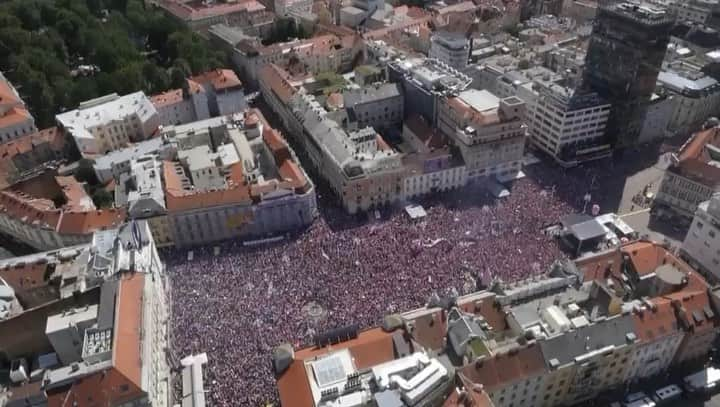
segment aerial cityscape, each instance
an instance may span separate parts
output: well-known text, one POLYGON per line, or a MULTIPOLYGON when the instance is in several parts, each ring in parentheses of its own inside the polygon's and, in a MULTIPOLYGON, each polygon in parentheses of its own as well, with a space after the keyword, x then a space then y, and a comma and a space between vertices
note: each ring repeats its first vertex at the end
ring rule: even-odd
POLYGON ((8 0, 0 3, 0 407, 208 407, 573 407, 720 406, 720 0, 8 0))

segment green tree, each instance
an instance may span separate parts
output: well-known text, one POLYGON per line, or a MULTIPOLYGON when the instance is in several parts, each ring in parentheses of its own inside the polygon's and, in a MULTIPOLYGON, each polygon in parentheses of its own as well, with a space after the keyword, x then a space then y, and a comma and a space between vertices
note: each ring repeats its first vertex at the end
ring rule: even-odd
POLYGON ((0 28, 0 57, 8 58, 18 50, 23 49, 30 44, 31 37, 29 32, 22 29, 21 27, 9 26, 8 27, 0 28))
POLYGON ((175 89, 184 87, 185 82, 187 76, 181 68, 177 67, 170 68, 170 87, 175 89))
MULTIPOLYGON (((187 76, 225 65, 228 57, 223 51, 209 47, 207 41, 159 10, 145 8, 143 0, 7 0, 0 3, 0 68, 18 88, 40 127, 51 125, 57 112, 75 107, 79 102, 112 92, 127 93, 141 89, 148 93, 155 93, 183 85, 187 76), (77 66, 98 65, 100 71, 89 76, 77 75, 77 66), (106 9, 111 12, 104 19, 106 9)), ((277 38, 307 34, 288 18, 279 23, 277 38)))
POLYGON ((142 89, 144 84, 142 70, 142 65, 136 62, 134 63, 128 64, 122 67, 113 73, 113 80, 116 85, 115 92, 122 94, 128 94, 142 89))
POLYGON ((14 15, 22 22, 22 27, 30 31, 39 29, 43 24, 41 16, 41 11, 39 1, 26 0, 24 1, 14 2, 12 6, 14 15))
POLYGON ((159 67, 153 63, 146 61, 142 66, 142 75, 144 79, 144 84, 143 89, 150 93, 158 93, 169 88, 170 82, 170 78, 165 69, 159 67))
POLYGON ((92 194, 93 204, 98 208, 111 208, 114 203, 114 199, 113 194, 101 187, 97 187, 92 194))
POLYGON ((70 101, 67 108, 72 108, 79 104, 80 102, 95 98, 99 96, 97 85, 97 81, 93 78, 80 78, 79 80, 75 81, 70 94, 70 101))

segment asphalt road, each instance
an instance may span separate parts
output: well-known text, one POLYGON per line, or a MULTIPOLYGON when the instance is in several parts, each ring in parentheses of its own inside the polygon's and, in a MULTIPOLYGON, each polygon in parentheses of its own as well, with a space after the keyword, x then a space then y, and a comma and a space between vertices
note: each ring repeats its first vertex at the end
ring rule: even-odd
POLYGON ((720 395, 716 395, 711 399, 704 402, 700 400, 689 400, 681 399, 671 404, 666 405, 669 407, 720 407, 720 395))

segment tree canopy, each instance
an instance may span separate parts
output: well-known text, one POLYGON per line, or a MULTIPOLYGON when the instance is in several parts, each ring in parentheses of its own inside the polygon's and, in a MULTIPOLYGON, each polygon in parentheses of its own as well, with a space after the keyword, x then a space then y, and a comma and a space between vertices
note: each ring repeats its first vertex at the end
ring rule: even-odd
POLYGON ((0 68, 16 87, 35 117, 39 128, 52 125, 56 113, 76 107, 79 102, 113 92, 121 94, 142 90, 149 94, 158 93, 178 85, 186 75, 199 73, 225 65, 227 55, 209 46, 205 40, 158 9, 146 9, 142 0, 13 0, 0 4, 0 68))

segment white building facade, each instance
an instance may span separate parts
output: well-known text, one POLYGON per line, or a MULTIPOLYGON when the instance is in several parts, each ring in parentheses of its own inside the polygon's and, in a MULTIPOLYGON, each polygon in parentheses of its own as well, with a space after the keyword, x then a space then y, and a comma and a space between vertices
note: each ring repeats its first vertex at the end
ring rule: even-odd
POLYGON ((518 87, 518 96, 527 103, 526 116, 529 137, 534 146, 549 155, 563 166, 573 166, 583 161, 605 157, 610 154, 610 145, 604 142, 605 129, 611 105, 603 101, 595 94, 577 94, 571 89, 554 82, 537 80, 527 86, 518 87))
POLYGON ((122 96, 115 94, 108 95, 81 103, 78 108, 55 116, 59 126, 73 138, 79 151, 83 157, 90 158, 123 148, 131 142, 141 141, 150 138, 157 130, 161 123, 159 114, 150 100, 142 91, 122 96))
POLYGON ((712 280, 716 281, 720 281, 720 193, 715 193, 709 201, 705 201, 698 205, 692 224, 686 236, 681 249, 681 255, 693 266, 712 280))
POLYGON ((440 102, 438 118, 438 129, 450 138, 452 144, 459 148, 467 168, 467 176, 469 181, 486 176, 505 176, 520 171, 525 147, 526 129, 523 123, 525 103, 516 96, 500 99, 488 92, 471 89, 462 92, 456 97, 443 98, 440 102))
POLYGON ((429 51, 428 54, 430 58, 437 59, 445 63, 449 66, 456 69, 464 69, 468 65, 470 50, 470 41, 464 36, 456 33, 435 33, 431 38, 429 51))
POLYGON ((672 95, 673 107, 672 115, 668 124, 668 133, 673 134, 683 134, 695 131, 710 117, 717 116, 720 106, 720 84, 714 79, 697 70, 687 68, 668 69, 661 72, 658 76, 658 84, 664 88, 672 95))
POLYGON ((0 73, 0 143, 4 143, 27 134, 33 133, 37 131, 33 117, 27 109, 19 94, 9 81, 0 73))
POLYGON ((662 374, 668 370, 685 335, 684 331, 677 326, 675 315, 669 300, 660 298, 658 299, 648 300, 647 304, 638 306, 633 316, 636 334, 640 336, 635 351, 629 355, 627 375, 625 379, 626 382, 638 381, 662 374))

